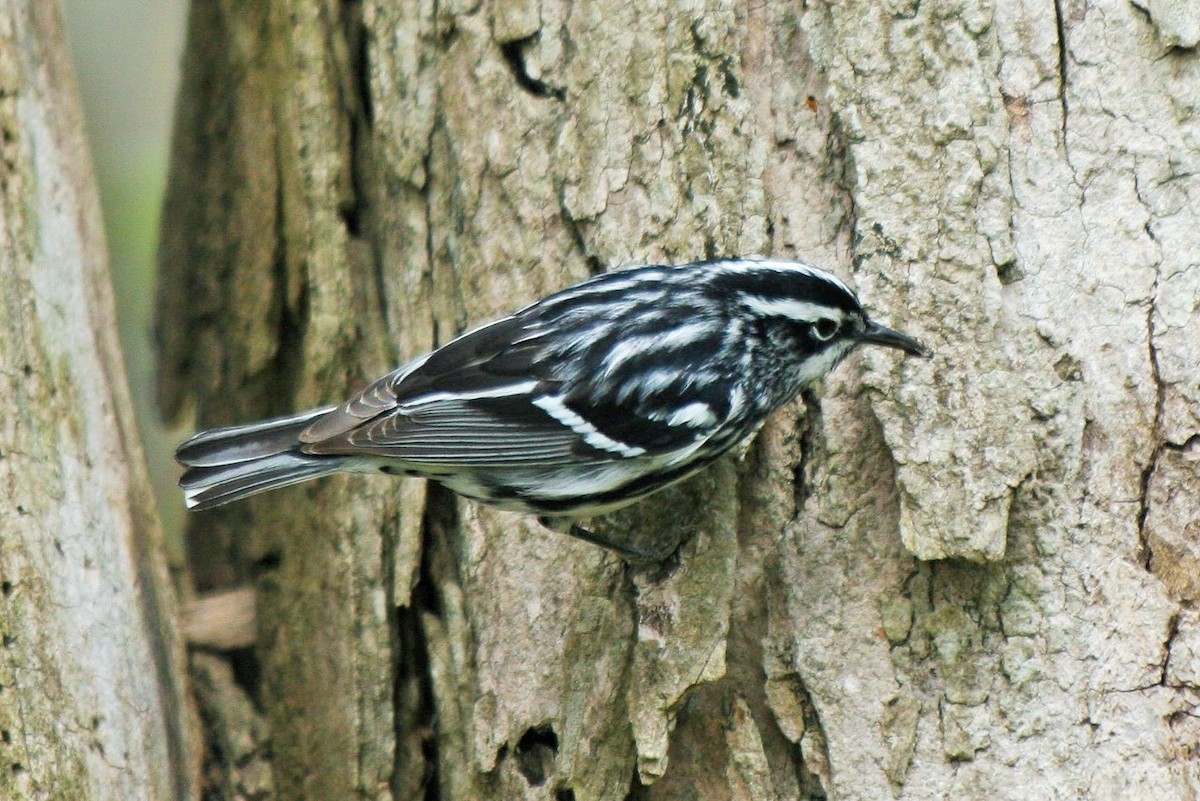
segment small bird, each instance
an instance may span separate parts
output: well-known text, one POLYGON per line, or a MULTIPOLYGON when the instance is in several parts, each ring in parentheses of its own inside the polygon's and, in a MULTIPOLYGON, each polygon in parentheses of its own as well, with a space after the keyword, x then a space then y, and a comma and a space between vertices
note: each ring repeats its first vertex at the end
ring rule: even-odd
POLYGON ((877 344, 922 357, 929 354, 918 340, 869 319, 854 293, 834 275, 804 262, 745 258, 629 267, 598 275, 471 331, 384 376, 343 403, 276 419, 200 432, 178 448, 176 459, 187 468, 180 480, 189 509, 207 509, 258 493, 341 471, 426 477, 476 501, 538 515, 543 523, 638 560, 646 555, 594 534, 575 522, 619 508, 696 473, 757 431, 768 415, 832 369, 860 343, 877 344))

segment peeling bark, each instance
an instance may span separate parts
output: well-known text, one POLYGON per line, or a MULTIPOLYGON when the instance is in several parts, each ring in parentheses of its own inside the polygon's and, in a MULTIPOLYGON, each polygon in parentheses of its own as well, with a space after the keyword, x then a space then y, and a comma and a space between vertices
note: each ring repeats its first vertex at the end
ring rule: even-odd
POLYGON ((162 257, 163 396, 170 411, 195 402, 203 426, 326 403, 459 332, 599 270, 632 261, 759 253, 809 258, 847 275, 873 312, 935 345, 929 363, 864 352, 811 396, 777 415, 749 448, 689 483, 602 522, 608 533, 648 542, 686 536, 676 562, 659 570, 631 570, 607 553, 411 481, 338 477, 194 519, 196 573, 209 588, 252 578, 259 588, 256 699, 271 731, 274 788, 281 798, 702 798, 1177 797, 1196 792, 1194 571, 1197 547, 1200 253, 1200 65, 1192 51, 1163 44, 1153 18, 1128 3, 842 3, 663 6, 604 2, 383 3, 378 0, 229 0, 195 6, 162 257))

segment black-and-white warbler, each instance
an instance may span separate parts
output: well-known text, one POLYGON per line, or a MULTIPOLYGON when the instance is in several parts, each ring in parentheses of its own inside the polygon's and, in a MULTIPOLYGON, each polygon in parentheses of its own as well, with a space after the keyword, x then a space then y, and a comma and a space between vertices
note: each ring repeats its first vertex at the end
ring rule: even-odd
MULTIPOLYGON (((919 341, 869 319, 853 292, 833 275, 802 262, 731 258, 673 266, 638 266, 596 276, 468 333, 381 378, 344 403, 291 416, 199 433, 180 447, 176 458, 188 468, 180 480, 189 508, 206 509, 260 492, 340 471, 385 473, 427 477, 466 497, 505 508, 531 512, 550 522, 585 518, 619 508, 697 472, 755 432, 769 414, 833 368, 859 343, 879 344, 919 356, 927 354, 919 341)), ((571 533, 634 557, 638 556, 573 525, 571 533)))

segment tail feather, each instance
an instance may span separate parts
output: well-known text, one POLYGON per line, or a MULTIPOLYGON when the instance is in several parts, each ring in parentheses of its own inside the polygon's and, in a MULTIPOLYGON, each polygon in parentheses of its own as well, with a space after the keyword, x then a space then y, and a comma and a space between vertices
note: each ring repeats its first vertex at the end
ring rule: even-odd
POLYGON ((304 481, 337 471, 343 467, 343 460, 337 457, 305 455, 299 451, 299 435, 311 422, 336 407, 328 407, 291 416, 203 432, 184 443, 176 453, 177 460, 187 468, 180 480, 188 509, 203 510, 265 491, 304 481))
POLYGON ((335 472, 341 468, 341 459, 326 457, 309 457, 297 454, 285 453, 258 459, 240 465, 212 467, 194 467, 188 469, 180 480, 188 509, 203 510, 247 497, 251 495, 305 481, 335 472))
POLYGON ((248 424, 214 429, 196 434, 177 449, 176 458, 180 463, 190 467, 212 467, 243 462, 288 451, 296 447, 299 442, 299 436, 313 421, 338 407, 330 406, 293 415, 279 417, 248 424))

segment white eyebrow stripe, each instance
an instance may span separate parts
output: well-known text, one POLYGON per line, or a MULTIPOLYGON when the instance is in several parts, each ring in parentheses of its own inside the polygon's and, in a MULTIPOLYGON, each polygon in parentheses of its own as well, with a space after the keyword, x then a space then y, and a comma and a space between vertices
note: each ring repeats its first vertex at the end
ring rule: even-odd
POLYGON ((822 319, 831 319, 840 324, 844 318, 844 312, 837 308, 795 299, 765 298, 757 295, 743 294, 740 299, 748 308, 764 316, 776 316, 809 323, 822 319))

